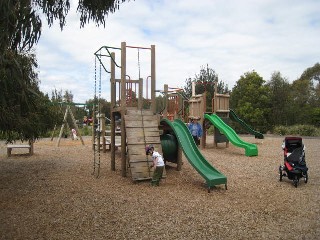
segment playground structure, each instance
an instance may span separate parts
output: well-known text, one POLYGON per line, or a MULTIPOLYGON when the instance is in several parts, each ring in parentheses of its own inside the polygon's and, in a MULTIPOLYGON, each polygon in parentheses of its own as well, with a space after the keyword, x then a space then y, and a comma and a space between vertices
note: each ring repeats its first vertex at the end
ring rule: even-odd
POLYGON ((206 104, 206 93, 195 95, 195 83, 192 84, 192 96, 189 102, 189 110, 190 116, 197 116, 202 118, 200 120, 204 130, 200 145, 202 149, 206 147, 207 130, 211 125, 214 125, 214 144, 216 147, 218 143, 226 143, 226 147, 230 146, 229 145, 229 141, 233 144, 238 147, 244 148, 246 156, 258 156, 258 150, 256 145, 243 141, 229 125, 228 125, 230 109, 229 108, 229 102, 230 94, 219 94, 217 90, 217 84, 215 84, 214 96, 212 100, 212 112, 206 112, 207 107, 206 104))
MULTIPOLYGON (((177 169, 181 170, 181 148, 192 165, 206 181, 208 192, 215 185, 224 184, 227 189, 227 178, 207 162, 195 144, 189 131, 183 122, 177 119, 172 122, 169 119, 177 118, 182 115, 183 101, 178 98, 180 89, 172 89, 165 85, 163 92, 167 99, 163 113, 163 118, 160 122, 161 115, 156 113, 155 88, 156 84, 155 67, 155 46, 153 45, 149 48, 143 47, 127 46, 125 42, 121 42, 121 48, 110 47, 104 46, 95 52, 95 56, 104 70, 110 73, 110 80, 111 86, 110 90, 111 100, 111 123, 110 136, 111 170, 115 172, 116 128, 116 116, 120 116, 121 122, 120 126, 121 138, 121 176, 126 177, 129 172, 133 181, 152 179, 153 171, 150 167, 151 161, 150 157, 145 154, 145 145, 152 144, 158 152, 162 153, 165 159, 171 159, 177 163, 177 169), (126 53, 128 48, 132 48, 140 50, 149 50, 151 56, 150 75, 146 77, 146 94, 147 98, 143 100, 143 80, 140 76, 140 65, 139 68, 139 79, 132 79, 127 73, 127 64, 126 53), (115 53, 109 50, 121 51, 121 64, 118 64, 115 53), (106 65, 104 64, 103 57, 110 58, 110 71, 108 71, 106 65), (116 68, 120 68, 120 78, 116 78, 116 68), (150 93, 151 98, 147 99, 150 93), (150 80, 150 90, 148 86, 150 80)), ((105 140, 105 131, 101 130, 98 122, 99 131, 96 131, 95 142, 93 146, 95 154, 98 153, 98 158, 94 157, 94 174, 98 177, 100 164, 101 138, 105 140)), ((99 82, 101 85, 101 78, 99 82)))
POLYGON ((165 83, 163 92, 165 99, 165 105, 163 110, 162 117, 171 120, 171 121, 175 119, 184 119, 185 114, 184 109, 184 104, 187 100, 183 95, 183 89, 179 88, 170 87, 166 84, 165 83))
MULTIPOLYGON (((128 46, 125 42, 121 42, 121 48, 103 46, 94 54, 106 72, 110 73, 110 81, 111 85, 110 89, 111 103, 110 147, 111 157, 111 170, 115 172, 116 129, 116 116, 120 116, 121 121, 120 125, 121 139, 120 143, 121 149, 121 175, 126 178, 128 169, 129 169, 133 180, 151 179, 152 175, 152 170, 150 169, 151 161, 145 154, 145 146, 152 143, 157 151, 162 152, 160 140, 159 127, 159 118, 156 114, 155 97, 155 45, 148 48, 144 47, 128 46), (138 49, 138 55, 140 50, 146 50, 150 51, 151 59, 151 74, 146 77, 147 85, 150 79, 150 89, 146 88, 146 95, 151 97, 148 109, 143 109, 143 80, 139 75, 139 79, 132 79, 127 73, 127 61, 126 54, 128 48, 138 49), (106 66, 103 61, 103 57, 110 58, 110 71, 108 71, 106 66), (120 65, 117 61, 115 52, 110 52, 110 50, 120 51, 120 65), (116 68, 120 68, 120 78, 116 78, 116 68)), ((95 152, 100 152, 100 137, 104 142, 105 136, 105 132, 103 129, 101 137, 99 130, 96 137, 95 152)), ((99 168, 100 162, 100 157, 98 161, 94 161, 94 171, 99 168)), ((103 141, 102 146, 106 145, 103 141)))

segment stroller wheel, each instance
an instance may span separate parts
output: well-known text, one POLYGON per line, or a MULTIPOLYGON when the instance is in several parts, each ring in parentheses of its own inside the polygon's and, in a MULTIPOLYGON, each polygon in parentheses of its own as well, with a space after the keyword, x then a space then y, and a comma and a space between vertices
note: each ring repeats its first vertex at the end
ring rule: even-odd
POLYGON ((282 172, 282 168, 283 167, 279 166, 279 180, 281 183, 283 175, 282 172))
POLYGON ((295 177, 293 181, 294 186, 297 188, 299 180, 298 176, 295 176, 295 177))
POLYGON ((307 183, 308 181, 308 175, 307 171, 304 175, 304 182, 307 183))

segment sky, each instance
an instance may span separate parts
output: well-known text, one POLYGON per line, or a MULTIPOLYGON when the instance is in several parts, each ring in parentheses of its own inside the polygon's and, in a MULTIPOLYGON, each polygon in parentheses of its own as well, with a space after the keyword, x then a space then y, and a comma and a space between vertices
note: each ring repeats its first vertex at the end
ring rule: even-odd
MULTIPOLYGON (((120 48, 122 41, 132 46, 149 47, 155 44, 156 52, 156 90, 163 90, 165 83, 172 87, 183 88, 188 78, 193 78, 200 73, 201 67, 207 65, 217 73, 219 80, 224 82, 231 90, 242 75, 247 72, 256 71, 266 81, 270 80, 272 73, 278 71, 290 82, 294 81, 307 69, 320 61, 320 0, 203 0, 199 1, 185 0, 136 0, 122 3, 117 11, 107 17, 105 26, 97 27, 93 22, 80 29, 79 15, 76 11, 77 1, 73 0, 63 31, 60 30, 58 21, 49 29, 44 18, 42 33, 36 51, 39 67, 40 89, 51 96, 52 90, 71 91, 74 96, 74 102, 82 103, 94 97, 95 93, 99 96, 100 70, 99 64, 95 64, 95 52, 102 46, 107 46, 120 48)), ((127 73, 131 79, 146 78, 151 74, 150 67, 150 50, 127 49, 127 73)), ((110 100, 110 75, 102 70, 100 97, 110 100)), ((120 62, 120 52, 115 49, 116 61, 120 62)), ((105 58, 104 63, 107 68, 110 64, 109 60, 105 58)), ((116 77, 120 78, 120 70, 116 69, 116 77)))

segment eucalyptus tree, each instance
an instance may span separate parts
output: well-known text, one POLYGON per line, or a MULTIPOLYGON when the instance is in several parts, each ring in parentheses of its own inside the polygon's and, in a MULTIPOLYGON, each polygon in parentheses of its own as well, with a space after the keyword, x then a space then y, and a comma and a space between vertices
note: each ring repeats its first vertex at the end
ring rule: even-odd
POLYGON ((294 122, 294 117, 295 113, 293 105, 293 98, 290 84, 287 78, 283 77, 280 72, 275 72, 271 74, 271 78, 266 85, 269 89, 270 93, 269 99, 270 97, 270 106, 271 110, 268 119, 269 123, 273 126, 280 125, 292 125, 294 122))
MULTIPOLYGON (((70 0, 9 0, 5 1, 0 1, 0 102, 1 119, 0 126, 0 134, 10 141, 17 139, 26 140, 33 140, 43 135, 44 131, 52 126, 51 119, 52 111, 47 103, 49 100, 39 89, 39 81, 37 73, 37 63, 33 48, 38 41, 41 35, 42 25, 40 14, 44 15, 49 26, 53 24, 54 21, 58 21, 62 30, 66 23, 66 18, 70 8, 70 0)), ((118 9, 120 4, 126 0, 95 0, 89 1, 83 0, 79 0, 77 8, 79 15, 79 27, 84 27, 88 22, 93 22, 97 25, 105 25, 106 17, 118 9)))
POLYGON ((292 93, 294 96, 294 107, 298 110, 296 114, 296 122, 300 124, 312 124, 319 125, 320 115, 320 64, 316 63, 314 66, 306 69, 297 80, 293 81, 292 86, 292 93))

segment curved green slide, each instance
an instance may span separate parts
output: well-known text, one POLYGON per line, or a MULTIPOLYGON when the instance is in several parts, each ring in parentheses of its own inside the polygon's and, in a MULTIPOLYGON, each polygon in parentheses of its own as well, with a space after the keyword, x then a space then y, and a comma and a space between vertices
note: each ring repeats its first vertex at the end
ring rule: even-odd
POLYGON ((231 109, 229 109, 230 117, 233 120, 237 122, 247 131, 255 136, 255 138, 262 139, 264 139, 264 135, 261 133, 257 131, 256 131, 252 128, 250 126, 237 116, 237 114, 231 109))
POLYGON ((227 190, 227 178, 220 172, 211 165, 204 157, 201 153, 196 145, 192 136, 191 135, 189 130, 184 122, 179 119, 175 119, 172 123, 169 119, 162 119, 160 124, 165 124, 169 126, 174 132, 178 140, 179 144, 183 151, 186 157, 190 163, 196 170, 206 181, 208 188, 209 193, 211 188, 215 185, 224 184, 227 190))
POLYGON ((210 114, 212 115, 205 114, 204 118, 208 120, 224 134, 229 140, 232 144, 238 147, 244 148, 245 150, 245 155, 248 156, 257 156, 258 154, 258 150, 256 145, 243 141, 230 126, 225 123, 222 119, 215 114, 210 114))

